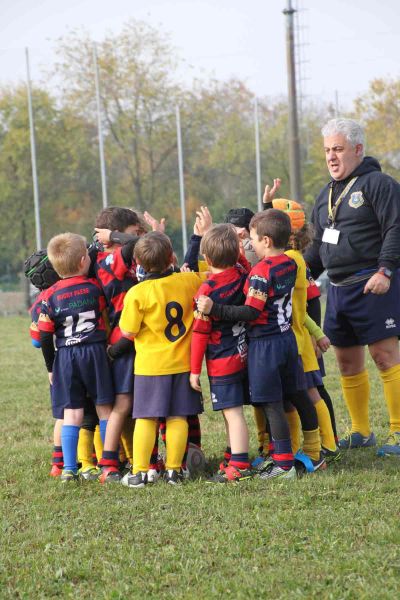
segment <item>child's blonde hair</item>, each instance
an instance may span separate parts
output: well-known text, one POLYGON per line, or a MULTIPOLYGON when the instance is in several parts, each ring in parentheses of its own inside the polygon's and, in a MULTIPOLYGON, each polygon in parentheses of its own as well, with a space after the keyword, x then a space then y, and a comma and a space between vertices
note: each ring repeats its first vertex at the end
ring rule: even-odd
POLYGON ((81 235, 67 232, 53 237, 49 242, 47 248, 47 255, 54 268, 60 277, 65 277, 74 275, 79 272, 82 258, 86 256, 87 249, 86 244, 86 239, 81 235))

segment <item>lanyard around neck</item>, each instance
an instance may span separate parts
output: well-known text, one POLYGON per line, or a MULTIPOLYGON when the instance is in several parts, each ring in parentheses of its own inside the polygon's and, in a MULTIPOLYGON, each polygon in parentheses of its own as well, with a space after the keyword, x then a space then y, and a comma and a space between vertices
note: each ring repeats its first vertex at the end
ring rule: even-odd
POLYGON ((334 206, 332 206, 332 187, 330 187, 328 201, 328 220, 332 228, 334 225, 337 211, 342 201, 358 178, 357 176, 352 178, 339 196, 334 206))

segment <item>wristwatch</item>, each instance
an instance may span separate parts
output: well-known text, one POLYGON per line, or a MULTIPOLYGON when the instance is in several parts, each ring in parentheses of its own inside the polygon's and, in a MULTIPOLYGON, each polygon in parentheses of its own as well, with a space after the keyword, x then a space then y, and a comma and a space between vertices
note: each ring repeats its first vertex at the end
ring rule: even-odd
POLYGON ((391 279, 393 275, 393 271, 386 267, 383 267, 383 266, 378 269, 378 273, 382 274, 383 275, 390 280, 391 279))

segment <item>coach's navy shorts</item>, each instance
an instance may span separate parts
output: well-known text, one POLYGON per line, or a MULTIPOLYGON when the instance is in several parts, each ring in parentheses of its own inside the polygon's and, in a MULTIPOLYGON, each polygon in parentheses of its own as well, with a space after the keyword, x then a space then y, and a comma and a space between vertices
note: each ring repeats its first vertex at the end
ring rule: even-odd
POLYGON ((234 376, 218 377, 209 377, 212 407, 214 411, 217 411, 250 404, 249 383, 246 370, 245 376, 244 374, 234 374, 234 376))
POLYGON ((189 379, 189 372, 177 374, 152 376, 139 375, 135 375, 134 386, 134 391, 133 418, 147 418, 196 415, 203 412, 203 403, 201 393, 196 391, 190 386, 189 379))
POLYGON ((135 352, 133 350, 115 359, 111 364, 111 368, 115 394, 133 394, 134 378, 134 362, 135 352))
POLYGON ((250 389, 250 397, 252 404, 269 403, 282 401, 284 393, 293 393, 297 391, 298 367, 298 350, 296 340, 291 330, 283 334, 250 339, 248 353, 248 370, 250 389))
POLYGON ((329 286, 328 290, 326 310, 324 325, 324 331, 334 346, 341 347, 349 347, 357 345, 368 345, 387 338, 400 335, 400 275, 398 270, 394 275, 389 289, 386 294, 380 295, 370 293, 362 294, 366 281, 359 282, 348 286, 329 286))
POLYGON ((53 380, 52 393, 53 415, 62 420, 64 409, 77 409, 85 407, 87 395, 97 405, 114 403, 114 393, 109 362, 107 357, 105 345, 101 343, 93 343, 59 348, 56 354, 53 369, 53 380))

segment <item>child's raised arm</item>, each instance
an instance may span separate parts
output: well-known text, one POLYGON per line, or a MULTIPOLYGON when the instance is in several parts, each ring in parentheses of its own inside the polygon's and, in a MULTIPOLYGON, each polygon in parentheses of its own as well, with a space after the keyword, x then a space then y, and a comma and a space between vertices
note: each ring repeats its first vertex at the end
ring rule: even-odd
POLYGON ((276 193, 280 188, 281 184, 281 179, 277 178, 274 178, 272 188, 267 184, 264 191, 263 200, 263 209, 265 210, 271 208, 273 208, 273 199, 276 193))

